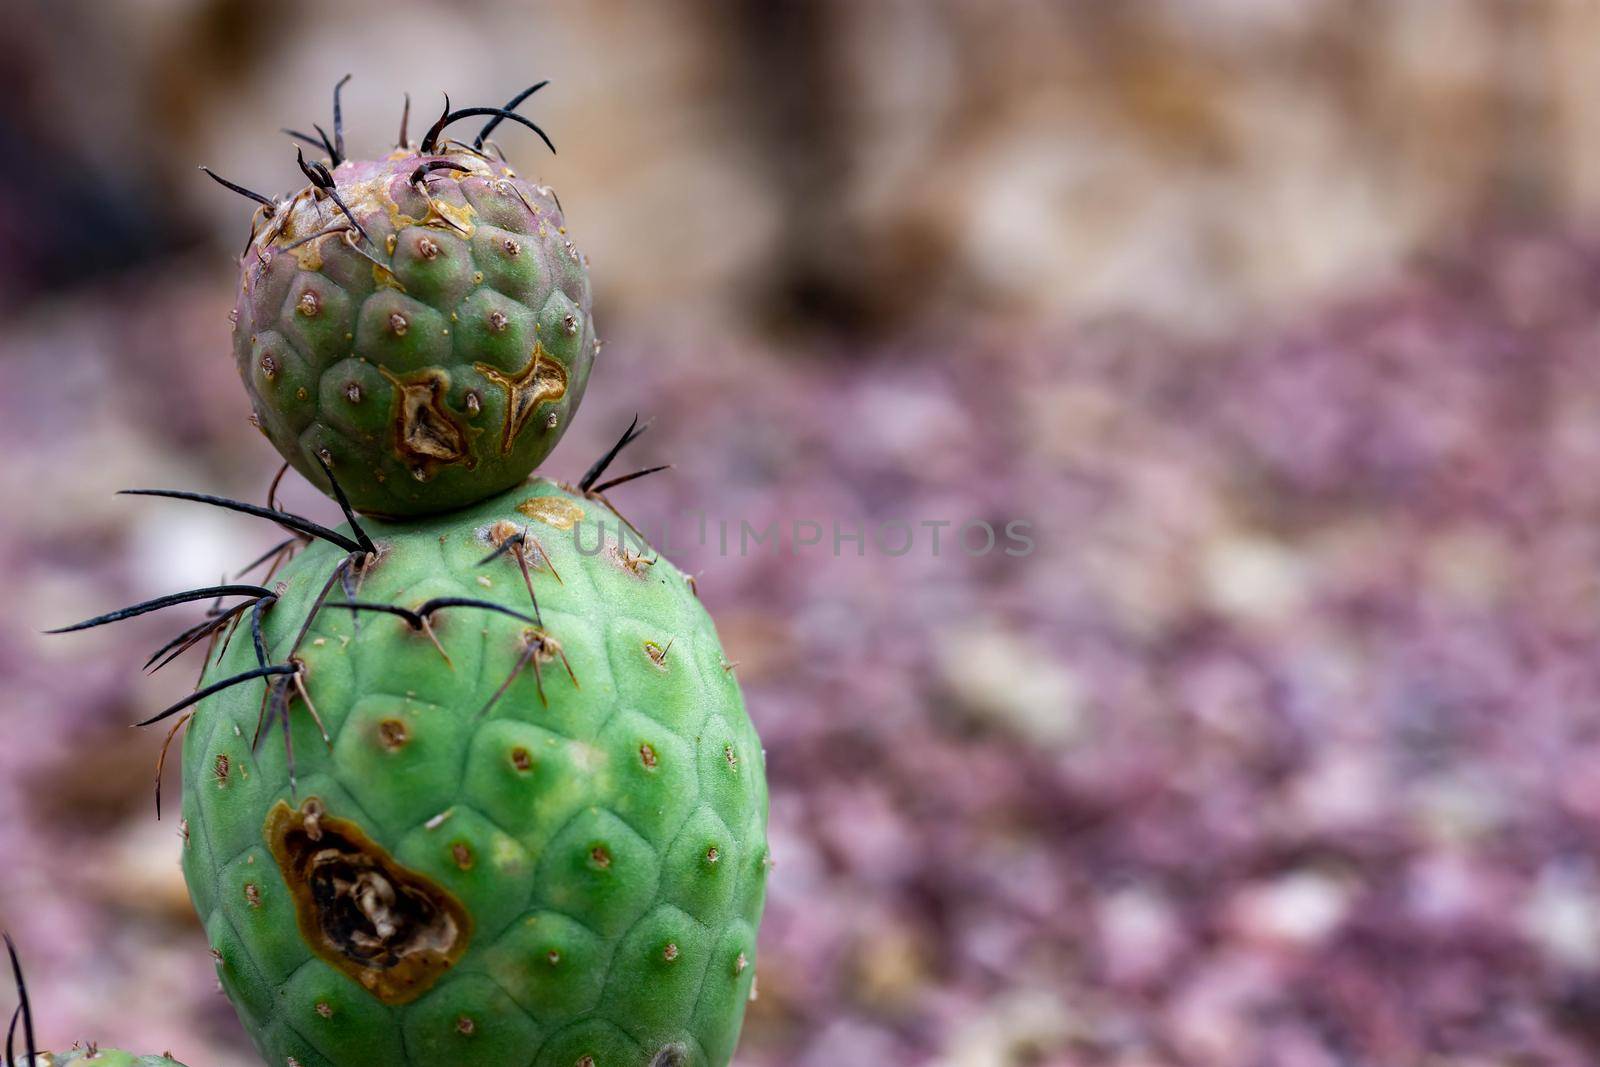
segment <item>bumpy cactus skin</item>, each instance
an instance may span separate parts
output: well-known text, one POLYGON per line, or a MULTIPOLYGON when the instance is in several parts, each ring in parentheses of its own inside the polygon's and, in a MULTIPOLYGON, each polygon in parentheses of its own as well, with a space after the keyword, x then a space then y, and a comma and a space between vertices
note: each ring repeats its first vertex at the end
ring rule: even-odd
MULTIPOLYGON (((417 609, 436 597, 474 597, 530 614, 529 593, 514 551, 481 561, 521 530, 544 627, 471 606, 448 606, 431 613, 431 634, 394 615, 339 608, 347 593, 337 581, 298 650, 308 694, 332 741, 326 745, 299 694, 289 707, 298 784, 292 793, 280 726, 251 748, 263 704, 263 683, 242 684, 201 702, 184 744, 185 874, 227 992, 268 1063, 320 1067, 457 1063, 502 1067, 630 1067, 728 1064, 755 977, 756 935, 768 866, 764 757, 712 624, 687 578, 667 561, 619 540, 617 518, 602 504, 540 478, 465 511, 402 524, 365 523, 380 553, 356 579, 355 600, 417 609), (488 706, 520 661, 530 665, 488 706)), ((277 575, 281 597, 263 614, 266 656, 283 662, 343 551, 319 541, 277 575)), ((257 666, 247 625, 207 668, 207 682, 257 666)))
POLYGON ((331 195, 312 186, 258 213, 255 234, 244 256, 233 326, 233 351, 259 426, 286 459, 314 484, 329 488, 316 456, 328 461, 357 510, 394 517, 429 514, 469 505, 521 482, 554 447, 580 403, 598 343, 591 317, 591 292, 585 261, 566 233, 563 215, 550 189, 516 177, 509 167, 465 151, 422 154, 406 148, 378 161, 348 160, 333 169, 334 193, 365 232, 359 233, 331 195))
POLYGON ((166 1056, 140 1056, 114 1049, 74 1048, 58 1054, 41 1053, 35 1061, 25 1057, 18 1058, 18 1067, 184 1067, 180 1063, 166 1056))

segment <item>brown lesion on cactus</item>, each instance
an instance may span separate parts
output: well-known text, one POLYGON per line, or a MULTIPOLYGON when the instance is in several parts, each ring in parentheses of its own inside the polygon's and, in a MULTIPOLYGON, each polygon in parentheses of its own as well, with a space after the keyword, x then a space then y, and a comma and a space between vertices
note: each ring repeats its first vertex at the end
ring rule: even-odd
POLYGON ((468 460, 467 437, 444 404, 449 385, 449 375, 441 369, 429 369, 401 377, 380 366, 380 371, 394 387, 394 443, 396 450, 410 465, 418 477, 425 480, 440 466, 468 460))
POLYGON ((567 370, 546 352, 537 340, 525 367, 514 375, 509 375, 490 364, 474 363, 475 370, 506 392, 506 410, 501 443, 501 454, 509 454, 530 417, 542 403, 559 399, 567 393, 567 370))
POLYGON ((378 725, 378 738, 381 746, 390 751, 396 751, 404 747, 409 739, 409 732, 404 722, 393 718, 382 720, 378 725))
POLYGON ((462 958, 473 932, 470 914, 452 894, 423 875, 400 865, 355 822, 330 815, 320 800, 312 796, 296 810, 280 800, 268 815, 263 833, 293 897, 301 935, 311 949, 386 1004, 406 1004, 421 996, 462 958))

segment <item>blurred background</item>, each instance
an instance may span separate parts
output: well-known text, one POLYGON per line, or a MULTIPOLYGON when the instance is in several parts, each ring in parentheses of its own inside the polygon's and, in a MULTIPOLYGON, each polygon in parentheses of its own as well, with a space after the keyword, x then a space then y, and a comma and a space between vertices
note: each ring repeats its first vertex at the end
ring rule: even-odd
MULTIPOLYGON (((615 493, 631 518, 657 524, 691 507, 728 521, 1031 520, 1033 553, 724 555, 692 543, 679 553, 717 619, 768 749, 775 869, 741 1067, 1587 1064, 1600 1052, 1600 113, 1600 6, 1578 0, 872 0, 526 3, 509 0, 5 0, 0 227, 0 726, 0 921, 23 941, 43 1035, 173 1051, 195 1067, 251 1064, 180 883, 176 817, 155 821, 151 793, 161 736, 126 726, 182 695, 198 662, 142 679, 136 669, 174 620, 46 640, 39 629, 216 577, 271 543, 273 530, 220 514, 111 496, 121 486, 182 486, 259 500, 278 461, 255 431, 228 353, 227 315, 250 206, 205 180, 196 163, 269 193, 300 185, 283 127, 327 121, 332 83, 347 71, 346 131, 357 153, 387 150, 407 91, 419 117, 553 80, 527 109, 556 139, 558 158, 515 131, 502 138, 515 164, 555 186, 592 268, 604 349, 582 413, 548 468, 570 480, 639 412, 657 419, 631 458, 678 467, 615 493)), ((286 501, 325 519, 332 507, 300 485, 286 501)))

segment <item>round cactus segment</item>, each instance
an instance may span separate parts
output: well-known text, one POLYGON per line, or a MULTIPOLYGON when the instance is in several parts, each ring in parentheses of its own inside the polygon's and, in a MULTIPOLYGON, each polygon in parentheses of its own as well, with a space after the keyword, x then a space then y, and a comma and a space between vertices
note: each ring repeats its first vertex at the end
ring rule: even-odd
POLYGON ((232 321, 233 352, 259 427, 292 466, 324 490, 330 486, 321 464, 328 463, 358 511, 394 517, 432 514, 470 505, 521 482, 554 448, 580 404, 597 347, 586 262, 567 233, 562 211, 550 188, 518 177, 508 165, 460 146, 442 145, 426 152, 407 146, 380 160, 346 160, 331 168, 309 169, 313 183, 289 197, 260 207, 242 268, 232 321))
POLYGON ((724 1066, 730 1061, 755 977, 756 939, 768 869, 764 756, 715 630, 686 576, 642 542, 604 502, 538 478, 464 510, 402 523, 363 521, 377 552, 356 556, 322 540, 301 551, 273 580, 277 596, 259 611, 259 647, 248 617, 207 666, 206 685, 270 664, 289 671, 239 683, 199 702, 184 745, 185 872, 224 986, 268 1062, 333 1067, 458 1063, 724 1066))

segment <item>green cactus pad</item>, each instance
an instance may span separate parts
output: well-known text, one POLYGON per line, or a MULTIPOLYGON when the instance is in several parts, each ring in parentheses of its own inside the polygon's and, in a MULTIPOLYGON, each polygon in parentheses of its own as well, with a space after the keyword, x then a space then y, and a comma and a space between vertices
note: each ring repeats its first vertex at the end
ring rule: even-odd
POLYGON ((140 1056, 114 1049, 97 1049, 90 1047, 70 1049, 62 1053, 41 1053, 35 1061, 23 1056, 18 1061, 18 1067, 183 1067, 183 1065, 165 1055, 158 1056, 154 1055, 140 1056))
POLYGON ((252 239, 241 261, 240 290, 232 316, 233 352, 260 430, 303 476, 328 489, 318 458, 329 464, 358 511, 398 517, 438 513, 471 504, 520 483, 553 449, 580 404, 597 345, 587 267, 565 229, 563 214, 550 189, 517 177, 506 164, 466 150, 421 152, 408 147, 377 161, 348 160, 331 169, 332 190, 313 185, 257 211, 252 239))
MULTIPOLYGON (((538 478, 462 512, 405 523, 364 522, 378 553, 360 558, 321 540, 301 552, 270 583, 279 595, 260 615, 264 660, 301 670, 238 684, 198 703, 184 746, 185 874, 226 990, 268 1062, 313 1067, 455 1063, 615 1067, 728 1064, 752 987, 768 862, 763 754, 711 621, 685 575, 639 542, 604 504, 538 478), (282 712, 286 709, 297 784, 292 790, 282 712), (367 561, 340 581, 336 567, 367 561)), ((205 673, 207 685, 259 666, 248 616, 205 673)))

